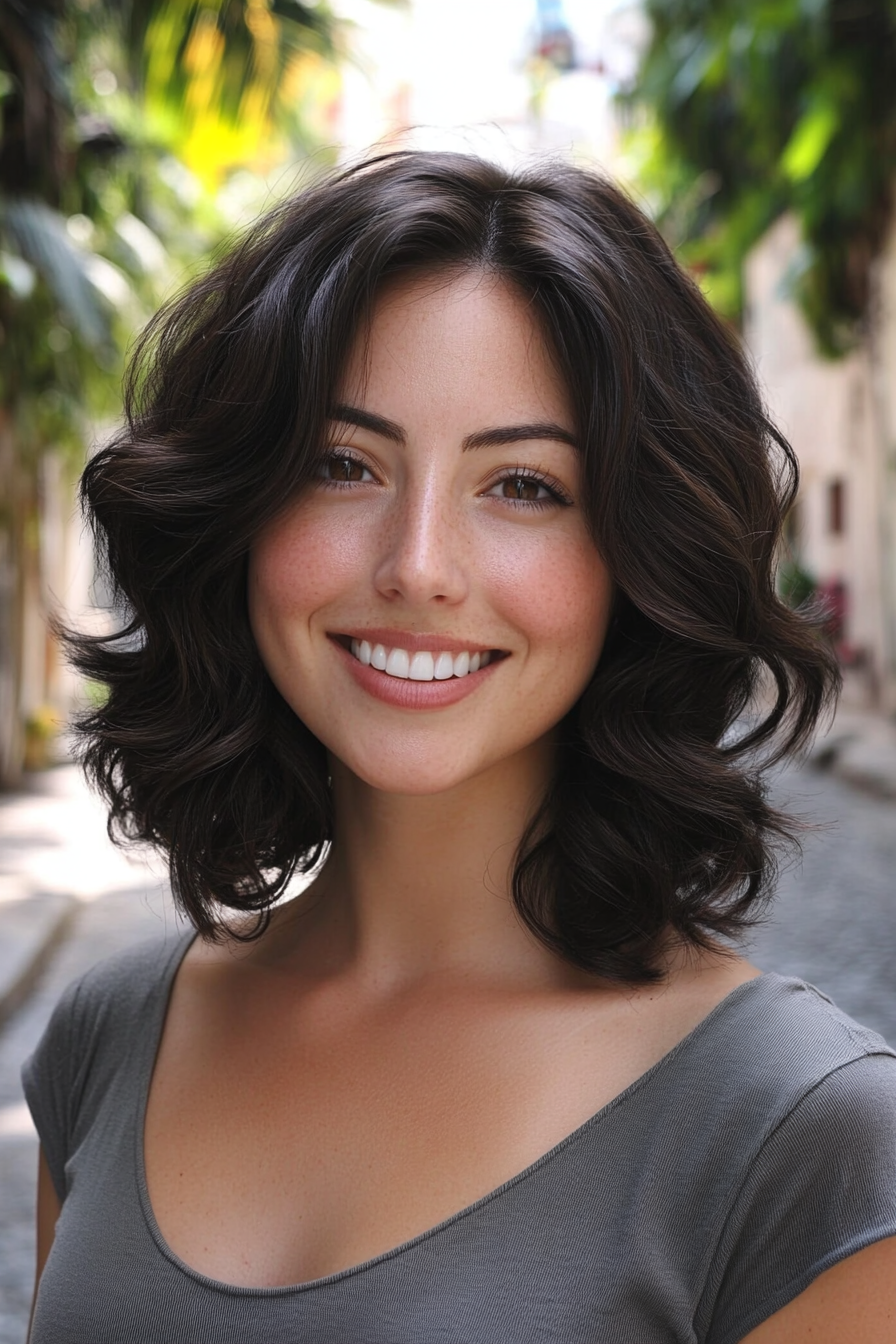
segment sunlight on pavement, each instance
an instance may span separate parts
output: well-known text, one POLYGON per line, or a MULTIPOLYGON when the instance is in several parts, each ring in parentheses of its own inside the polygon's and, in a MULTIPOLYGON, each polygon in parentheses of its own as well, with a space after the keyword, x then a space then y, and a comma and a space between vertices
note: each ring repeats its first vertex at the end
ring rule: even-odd
POLYGON ((87 902, 112 891, 145 885, 155 889, 167 879, 165 863, 145 849, 131 852, 114 847, 106 833, 106 811, 102 802, 86 788, 77 765, 64 765, 43 775, 41 793, 21 795, 6 802, 0 812, 0 848, 4 852, 0 869, 0 902, 14 900, 28 893, 23 888, 73 896, 87 902))

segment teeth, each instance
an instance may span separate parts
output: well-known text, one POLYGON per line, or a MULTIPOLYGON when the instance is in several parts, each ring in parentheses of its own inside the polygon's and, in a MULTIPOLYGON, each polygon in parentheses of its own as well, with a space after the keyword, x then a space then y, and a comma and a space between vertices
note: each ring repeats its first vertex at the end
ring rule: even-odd
POLYGON ((454 660, 451 654, 447 652, 442 652, 438 656, 435 662, 434 669, 434 679, 439 680, 445 680, 451 678, 454 674, 454 660))
POLYGON ((372 644, 368 641, 352 638, 350 647, 353 655, 364 665, 369 665, 394 677, 424 682, 464 677, 487 666, 490 661, 490 652, 464 652, 454 655, 446 651, 437 654, 427 651, 410 652, 398 647, 388 650, 383 644, 372 644))
POLYGON ((426 651, 415 652, 411 661, 409 675, 410 679, 418 681, 430 681, 434 679, 434 662, 433 655, 426 651))
POLYGON ((409 679, 410 661, 409 655, 404 649, 395 648, 390 651, 387 659, 385 671, 388 675, 403 679, 409 679))

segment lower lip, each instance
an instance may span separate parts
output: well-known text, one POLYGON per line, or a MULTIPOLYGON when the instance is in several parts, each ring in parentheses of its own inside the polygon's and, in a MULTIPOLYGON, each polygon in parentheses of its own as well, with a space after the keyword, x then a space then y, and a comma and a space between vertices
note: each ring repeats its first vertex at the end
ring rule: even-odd
POLYGON ((338 642, 333 640, 334 646, 348 665, 348 669, 361 688, 384 703, 401 708, 418 710, 437 709, 453 705, 480 687, 503 659, 488 663, 486 667, 460 678, 453 677, 442 681, 418 681, 393 677, 361 662, 338 642))

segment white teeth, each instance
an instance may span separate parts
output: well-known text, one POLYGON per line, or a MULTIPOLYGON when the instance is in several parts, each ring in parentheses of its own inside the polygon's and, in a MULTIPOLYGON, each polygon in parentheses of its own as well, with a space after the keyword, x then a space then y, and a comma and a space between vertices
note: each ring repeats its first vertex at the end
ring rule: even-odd
POLYGON ((452 655, 447 652, 443 652, 438 655, 434 665, 434 679, 439 680, 445 680, 451 678, 454 674, 454 660, 452 655))
POLYGON ((446 651, 436 654, 425 650, 411 653, 399 647, 389 650, 382 644, 372 644, 364 639, 351 638, 350 646, 353 656, 364 665, 368 665, 393 677, 424 682, 464 677, 487 666, 490 661, 490 652, 465 652, 454 655, 446 651))
POLYGON ((422 681, 432 681, 434 677, 434 662, 433 655, 425 650, 414 654, 410 664, 409 676, 411 680, 422 681))
POLYGON ((403 679, 409 679, 410 661, 409 654, 402 648, 393 648, 388 655, 385 670, 388 675, 403 679))

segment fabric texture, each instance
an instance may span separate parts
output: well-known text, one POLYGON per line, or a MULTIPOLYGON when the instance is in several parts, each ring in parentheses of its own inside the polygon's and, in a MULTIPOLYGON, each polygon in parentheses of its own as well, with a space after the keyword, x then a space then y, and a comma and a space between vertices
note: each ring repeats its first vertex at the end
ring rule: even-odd
POLYGON ((799 981, 768 974, 739 986, 670 1053, 580 1128, 511 1181, 422 1235, 355 1268, 293 1288, 247 1289, 222 1284, 190 1270, 164 1244, 148 1201, 141 1136, 147 1094, 172 982, 190 938, 133 950, 93 969, 66 992, 23 1074, 27 1096, 63 1207, 36 1305, 31 1344, 542 1344, 734 1344, 841 1258, 896 1232, 896 1055, 876 1034, 852 1022, 815 989, 799 981))

